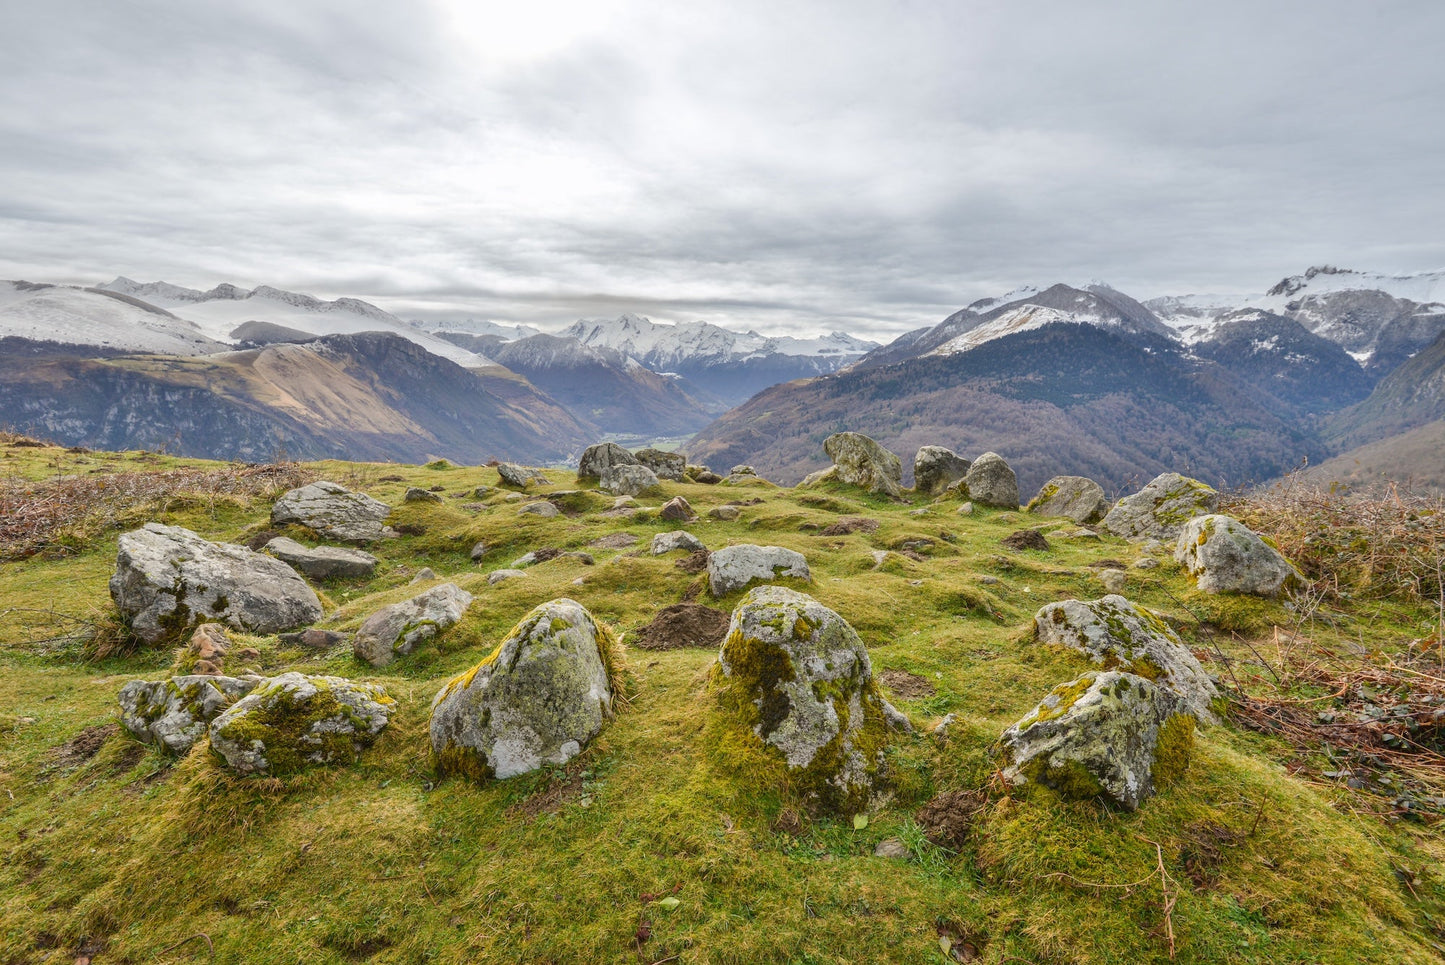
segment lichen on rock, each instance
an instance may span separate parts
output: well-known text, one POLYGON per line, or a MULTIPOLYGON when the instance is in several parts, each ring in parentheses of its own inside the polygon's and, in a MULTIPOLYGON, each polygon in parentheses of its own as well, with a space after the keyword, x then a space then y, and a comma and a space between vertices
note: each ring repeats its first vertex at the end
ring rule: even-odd
POLYGON ((900 458, 867 436, 859 433, 846 431, 831 435, 824 440, 823 448, 838 470, 832 478, 847 484, 859 486, 869 491, 894 498, 900 498, 902 494, 901 474, 902 466, 900 458))
POLYGON ((1136 542, 1151 540, 1174 540, 1188 519, 1212 513, 1218 504, 1219 494, 1211 487, 1199 481, 1174 472, 1158 475, 1138 492, 1122 498, 1105 516, 1101 525, 1110 533, 1136 542))
POLYGON ((781 547, 740 544, 713 551, 708 560, 709 591, 717 598, 759 581, 770 581, 782 576, 808 581, 811 577, 807 561, 801 553, 781 547))
POLYGON ((430 589, 410 599, 384 607, 368 617, 358 629, 353 639, 353 651, 357 657, 377 667, 388 665, 396 656, 410 654, 417 645, 436 636, 457 623, 473 600, 473 596, 453 583, 445 583, 430 589))
POLYGON ((1295 566, 1261 537, 1236 519, 1225 515, 1211 514, 1189 520, 1178 535, 1173 557, 1197 580, 1201 591, 1212 593, 1237 593, 1271 597, 1305 583, 1304 578, 1295 566))
POLYGON ((237 678, 215 675, 184 675, 156 681, 131 681, 122 688, 118 696, 121 725, 138 740, 161 746, 172 754, 185 755, 205 733, 208 725, 232 704, 255 688, 261 678, 237 678))

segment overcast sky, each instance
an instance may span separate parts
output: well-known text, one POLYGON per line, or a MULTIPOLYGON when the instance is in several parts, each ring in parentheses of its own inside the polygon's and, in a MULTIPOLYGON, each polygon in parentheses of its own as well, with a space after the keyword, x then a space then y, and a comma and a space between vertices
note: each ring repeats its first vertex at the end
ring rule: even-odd
POLYGON ((839 330, 878 337, 933 323, 969 301, 1026 284, 1103 279, 1139 297, 1194 291, 1256 291, 1319 262, 1396 273, 1445 267, 1445 4, 1437 0, 1136 2, 657 2, 201 0, 7 0, 0 38, 0 277, 95 284, 118 274, 208 288, 221 281, 367 298, 406 317, 441 311, 550 326, 630 309, 664 321, 703 319, 776 333, 839 330))

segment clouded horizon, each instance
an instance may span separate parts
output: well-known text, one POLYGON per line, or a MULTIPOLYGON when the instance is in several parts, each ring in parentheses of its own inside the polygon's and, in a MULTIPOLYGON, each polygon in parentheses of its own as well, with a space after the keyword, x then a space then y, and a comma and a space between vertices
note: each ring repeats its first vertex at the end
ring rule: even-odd
POLYGON ((0 43, 0 277, 94 285, 117 275, 208 288, 222 281, 365 298, 405 317, 455 315, 556 327, 579 317, 634 311, 663 321, 704 320, 771 333, 841 331, 882 339, 937 321, 968 302, 1024 285, 1100 278, 1137 297, 1203 291, 1256 292, 1315 263, 1394 273, 1445 267, 1444 61, 1435 47, 1445 31, 1445 6, 1436 2, 1106 3, 695 3, 257 2, 53 2, 12 5, 0 43))

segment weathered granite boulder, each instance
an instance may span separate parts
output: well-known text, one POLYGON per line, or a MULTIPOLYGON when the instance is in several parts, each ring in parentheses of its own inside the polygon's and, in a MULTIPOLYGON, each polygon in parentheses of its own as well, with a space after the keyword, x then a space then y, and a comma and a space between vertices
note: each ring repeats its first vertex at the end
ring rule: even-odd
POLYGON ((579 462, 578 479, 596 478, 600 479, 606 470, 614 466, 631 465, 640 465, 639 460, 629 451, 623 447, 614 443, 601 443, 589 447, 585 450, 579 462))
POLYGON ((1093 601, 1068 600, 1043 606, 1034 617, 1035 637, 1041 643, 1062 645, 1079 651, 1107 670, 1119 669, 1154 681, 1180 697, 1181 709, 1208 723, 1216 720, 1210 704, 1219 694, 1206 672, 1173 630, 1155 614, 1118 595, 1108 595, 1093 601))
POLYGON ((683 530, 677 530, 669 532, 656 534, 651 541, 650 548, 651 555, 659 555, 676 550, 685 550, 689 552, 706 549, 705 543, 692 534, 683 530))
POLYGON ((610 631, 577 602, 563 598, 539 605, 511 630, 497 649, 477 666, 448 682, 435 696, 431 708, 430 736, 433 759, 441 771, 477 779, 506 778, 535 770, 546 764, 562 764, 579 754, 612 715, 613 692, 609 668, 616 643, 610 631))
POLYGON ((604 470, 600 482, 601 488, 616 495, 638 496, 654 489, 660 484, 658 478, 652 470, 640 465, 616 465, 604 470))
POLYGON ((863 811, 886 777, 885 751, 888 728, 911 729, 905 717, 886 703, 874 678, 868 654, 857 634, 840 615, 806 595, 776 585, 753 588, 733 612, 714 677, 721 706, 788 767, 791 785, 819 809, 852 814, 863 811))
POLYGON ((738 506, 732 505, 724 505, 711 508, 707 513, 708 518, 720 521, 735 521, 741 516, 741 510, 738 506))
POLYGON ((272 525, 300 524, 307 527, 323 538, 354 542, 364 542, 397 535, 383 524, 391 511, 390 506, 362 493, 354 492, 333 482, 321 481, 288 491, 274 504, 271 514, 272 525))
POLYGON ((1016 475, 1000 455, 987 451, 972 462, 964 478, 964 485, 970 500, 980 505, 1017 510, 1020 504, 1016 475))
POLYGON ((451 583, 445 583, 407 600, 384 607, 371 615, 361 625, 352 640, 354 655, 376 667, 387 666, 396 656, 410 654, 418 644, 433 638, 459 621, 472 601, 473 595, 451 583))
POLYGON ((403 501, 407 503, 443 503, 440 493, 419 487, 408 487, 403 494, 403 501))
POLYGON ((1120 500, 1103 518, 1102 525, 1108 532, 1135 542, 1153 539, 1174 541, 1186 522, 1191 518, 1212 513, 1218 504, 1218 493, 1208 485, 1177 473, 1170 472, 1159 475, 1139 491, 1120 500))
POLYGON ((808 474, 796 484, 795 488, 802 489, 812 488, 818 485, 838 479, 839 469, 835 464, 808 474))
POLYGON ((914 466, 915 492, 927 495, 936 495, 944 492, 951 483, 965 478, 971 463, 945 447, 928 445, 920 447, 915 455, 914 466))
POLYGON ((220 622, 231 628, 266 635, 308 624, 320 618, 323 611, 315 592, 285 563, 237 545, 212 543, 183 528, 150 523, 120 536, 116 571, 109 581, 110 593, 125 623, 140 640, 152 644, 206 621, 220 622))
POLYGON ((831 435, 824 440, 823 448, 837 468, 836 478, 840 481, 894 498, 902 497, 901 473, 902 467, 900 458, 864 434, 845 431, 831 435))
POLYGON ((549 485, 549 480, 538 470, 531 468, 503 462, 498 464, 496 468, 500 479, 501 484, 518 488, 524 488, 530 485, 549 485))
POLYGON ((798 552, 775 546, 761 546, 749 544, 741 544, 712 551, 708 564, 708 576, 710 591, 716 598, 759 581, 771 581, 781 576, 792 577, 806 581, 810 580, 810 571, 804 556, 798 552))
POLYGON ((1193 748, 1195 718, 1179 707, 1176 695, 1142 677, 1117 671, 1091 672, 1055 688, 1031 712, 1004 732, 999 741, 1004 764, 1003 778, 1012 784, 1036 783, 1051 788, 1064 798, 1080 800, 1100 797, 1129 810, 1134 810, 1157 789, 1179 778, 1187 771, 1193 748))
POLYGON ((265 680, 212 721, 209 729, 211 753, 237 774, 286 775, 311 765, 353 761, 387 725, 396 704, 381 685, 325 676, 309 676, 292 672, 265 680))
POLYGON ((254 689, 261 678, 237 678, 207 675, 185 675, 157 681, 130 681, 119 692, 120 718, 122 726, 140 741, 159 745, 175 755, 185 755, 204 734, 210 722, 236 701, 254 689))
POLYGON ((1066 517, 1081 525, 1097 522, 1109 511, 1110 506, 1102 487, 1092 480, 1082 476, 1055 476, 1044 485, 1034 499, 1029 502, 1026 508, 1028 512, 1048 517, 1066 517))
POLYGON ((544 518, 553 518, 561 515, 561 510, 552 502, 545 500, 537 500, 527 503, 516 511, 518 515, 535 515, 544 518))
POLYGON ((661 519, 678 522, 687 522, 696 518, 689 502, 683 496, 677 496, 663 504, 659 511, 659 515, 661 519))
POLYGON ((683 481, 687 467, 685 458, 682 454, 645 447, 634 454, 640 464, 652 470, 658 478, 673 481, 683 481))
POLYGON ((1198 581, 1199 589, 1211 593, 1236 593, 1272 597, 1303 584, 1304 578, 1294 565, 1256 533, 1234 518, 1224 515, 1212 514, 1193 518, 1185 523, 1177 539, 1173 557, 1198 581))
POLYGON ((324 579, 344 577, 369 577, 374 575, 379 561, 375 556, 364 551, 340 547, 321 546, 310 548, 285 536, 274 538, 265 544, 264 551, 314 579, 324 579))

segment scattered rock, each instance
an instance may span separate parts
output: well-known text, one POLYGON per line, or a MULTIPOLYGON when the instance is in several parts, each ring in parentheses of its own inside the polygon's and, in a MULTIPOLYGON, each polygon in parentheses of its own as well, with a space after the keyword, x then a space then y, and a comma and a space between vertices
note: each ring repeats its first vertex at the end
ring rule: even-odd
POLYGON ((478 562, 482 560, 487 552, 489 546, 484 542, 476 542, 469 552, 469 557, 472 562, 478 562))
POLYGON ((686 465, 685 458, 682 454, 645 447, 634 454, 640 464, 652 470, 658 478, 673 481, 681 481, 685 479, 686 465))
POLYGON ((239 774, 287 775, 310 765, 354 760, 387 725, 396 703, 380 685, 324 676, 310 677, 293 671, 263 681, 210 723, 210 749, 222 762, 239 774))
POLYGON ((999 739, 1004 761, 1003 778, 1012 785, 1035 783, 1049 787, 1066 799, 1090 799, 1102 796, 1117 805, 1133 811, 1160 786, 1177 779, 1186 773, 1193 747, 1194 720, 1171 691, 1137 675, 1115 671, 1091 672, 1057 687, 1026 716, 1006 730, 999 739))
POLYGON ((578 479, 601 478, 607 470, 615 466, 640 465, 639 460, 628 450, 614 443, 602 443, 588 447, 584 452, 579 462, 578 479))
POLYGON ((505 580, 526 577, 526 571, 518 569, 505 568, 493 571, 489 573, 487 578, 489 585, 495 585, 505 580))
POLYGON ((914 466, 915 492, 925 495, 938 495, 947 490, 950 484, 965 479, 971 463, 945 447, 928 445, 920 447, 915 455, 914 466))
POLYGON ((1123 569, 1107 568, 1099 571, 1098 577, 1107 594, 1121 594, 1127 585, 1127 574, 1123 569))
POLYGON ((1082 476, 1054 476, 1026 506, 1028 512, 1049 517, 1066 517, 1081 525, 1100 521, 1111 508, 1102 487, 1092 480, 1082 476))
POLYGON ((729 505, 725 505, 711 508, 706 515, 712 519, 720 521, 732 521, 738 519, 740 515, 740 510, 737 506, 729 505))
POLYGON ((1156 681, 1181 698, 1183 710, 1208 723, 1216 720, 1209 704, 1219 694, 1198 661, 1169 626, 1155 614, 1118 595, 1108 595, 1091 602, 1071 600, 1045 605, 1034 617, 1036 639, 1042 643, 1075 648, 1106 669, 1118 669, 1156 681))
POLYGON ((1063 528, 1049 532, 1047 537, 1073 541, 1086 540, 1096 541, 1100 538, 1096 531, 1085 527, 1063 528))
POLYGON ((430 582, 438 579, 438 575, 429 567, 424 567, 416 573, 409 582, 409 585, 414 585, 419 583, 430 582))
POLYGON ((345 643, 349 642, 349 636, 343 633, 315 628, 309 628, 301 631, 279 634, 279 640, 284 644, 295 646, 302 646, 314 650, 327 650, 345 643))
POLYGON ((411 653, 417 645, 436 636, 459 621, 472 601, 472 595, 451 583, 445 583, 407 600, 384 607, 366 618, 352 640, 354 655, 376 667, 387 666, 397 656, 411 653))
POLYGON ((696 518, 688 501, 683 496, 677 496, 663 504, 659 512, 659 517, 666 520, 681 522, 687 522, 696 518))
POLYGON ((638 630, 630 644, 644 650, 668 650, 684 648, 716 649, 721 646, 726 635, 730 620, 728 613, 698 604, 680 603, 663 608, 649 623, 638 630))
POLYGON ((846 517, 829 525, 821 530, 819 536, 831 536, 848 535, 856 532, 869 533, 875 532, 880 525, 876 519, 861 517, 846 517))
POLYGON ((1143 557, 1133 563, 1133 567, 1137 569, 1146 570, 1157 568, 1160 564, 1158 560, 1152 557, 1143 557))
POLYGON ((1193 518, 1185 523, 1179 534, 1174 552, 1174 559, 1196 578, 1201 591, 1212 593, 1237 593, 1271 597, 1304 583, 1304 578, 1291 562, 1241 522, 1229 516, 1212 514, 1193 518))
POLYGON ((637 496, 656 489, 659 484, 658 478, 652 470, 640 465, 615 465, 605 470, 601 478, 601 487, 616 495, 637 496))
POLYGON ((641 539, 633 533, 620 532, 611 533, 593 540, 586 545, 604 549, 624 549, 637 544, 641 539))
POLYGON ((471 670, 451 680, 434 697, 429 728, 433 759, 444 773, 465 775, 477 780, 512 777, 551 764, 562 764, 579 754, 612 714, 613 693, 608 669, 616 642, 582 605, 565 598, 542 604, 529 613, 508 635, 494 653, 471 670))
POLYGON ((556 558, 562 554, 562 549, 554 547, 546 547, 531 551, 518 558, 511 563, 511 569, 522 569, 540 562, 544 562, 556 558))
POLYGON ((705 544, 691 533, 681 530, 656 534, 651 541, 650 548, 651 555, 659 555, 676 550, 686 550, 691 551, 706 550, 705 544))
POLYGON ((974 511, 974 504, 970 501, 966 501, 960 505, 956 511, 958 515, 967 516, 972 515, 974 511))
POLYGON ((1020 505, 1019 493, 1015 474, 1002 457, 992 452, 986 452, 971 463, 964 480, 969 498, 979 505, 1017 510, 1020 505))
POLYGON ((207 623, 198 626, 193 633, 186 649, 187 658, 194 662, 190 672, 197 674, 219 674, 230 647, 230 640, 221 624, 207 623))
POLYGON ((531 468, 503 462, 496 466, 500 481, 502 485, 523 489, 530 485, 550 485, 549 480, 538 470, 531 468))
POLYGON ((403 501, 409 503, 441 503, 443 500, 441 495, 428 489, 417 487, 408 487, 405 491, 403 497, 403 501))
POLYGON ((545 500, 537 500, 526 504, 518 510, 518 515, 535 515, 545 518, 553 518, 561 515, 561 511, 553 504, 545 500))
POLYGON ((147 643, 155 643, 205 621, 221 622, 231 628, 265 635, 314 622, 323 615, 317 595, 293 569, 281 562, 238 545, 211 543, 184 528, 148 523, 141 529, 123 534, 119 540, 116 571, 109 581, 110 593, 123 619, 137 637, 147 643))
POLYGON ((759 476, 753 466, 745 464, 740 464, 732 467, 729 471, 729 476, 759 476))
POLYGON ((839 432, 824 439, 823 448, 837 468, 836 480, 859 487, 897 499, 902 497, 901 462, 898 456, 889 451, 867 436, 856 432, 839 432))
POLYGON ((1218 493, 1204 483, 1171 472, 1159 475, 1138 492, 1122 499, 1107 513, 1102 522, 1103 528, 1113 534, 1136 542, 1151 539, 1174 541, 1188 519, 1214 512, 1218 502, 1218 493))
POLYGON ((322 546, 311 548, 284 536, 279 536, 266 543, 264 548, 267 553, 294 567, 302 573, 314 579, 347 578, 357 577, 366 578, 374 575, 379 561, 375 556, 363 551, 349 548, 322 546))
POLYGON ((238 678, 202 675, 182 675, 159 681, 131 681, 122 688, 119 695, 121 725, 141 742, 156 744, 177 755, 185 755, 205 732, 210 722, 257 685, 259 678, 238 678))
POLYGON ((333 482, 321 481, 288 491, 274 504, 271 514, 271 525, 298 524, 307 527, 323 538, 354 542, 366 542, 395 535, 383 523, 392 511, 390 506, 364 494, 351 491, 333 482))
POLYGON ((999 541, 1002 545, 1015 550, 1049 550, 1049 543, 1041 532, 1031 529, 1017 530, 999 541))
POLYGON ((897 860, 907 860, 912 854, 903 842, 895 838, 887 838, 879 842, 874 851, 875 857, 897 860))
POLYGON ((741 589, 756 581, 771 581, 782 576, 792 577, 806 581, 810 580, 810 571, 805 558, 798 552, 775 546, 761 546, 750 544, 739 544, 712 552, 708 566, 709 589, 716 598, 741 589))
POLYGON ((704 469, 696 474, 693 478, 696 483, 703 484, 714 485, 723 481, 723 477, 714 472, 704 469))

